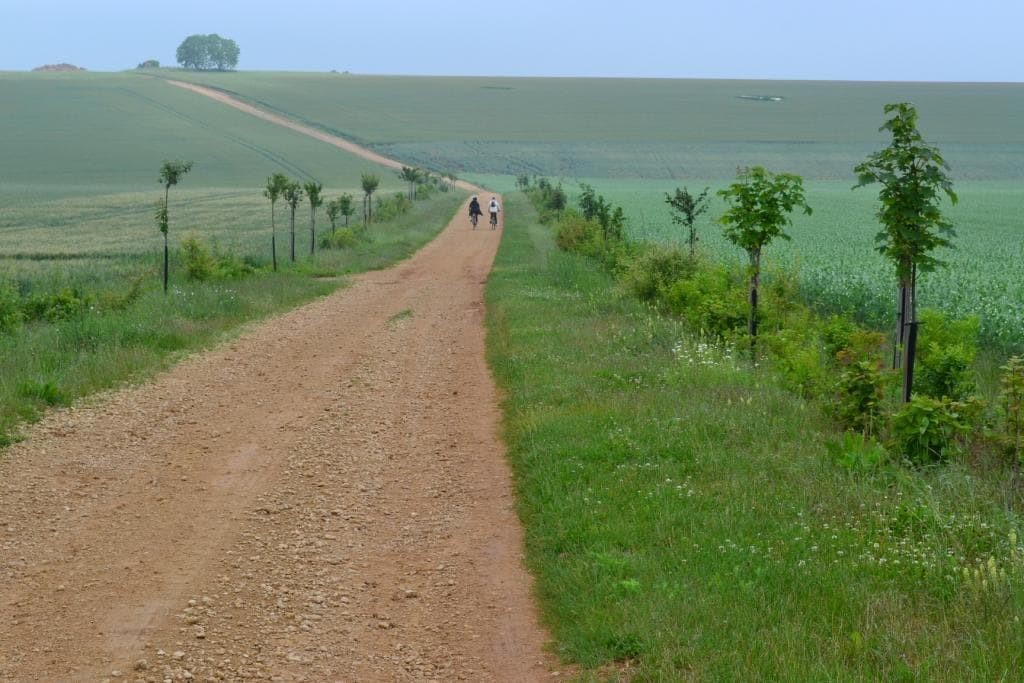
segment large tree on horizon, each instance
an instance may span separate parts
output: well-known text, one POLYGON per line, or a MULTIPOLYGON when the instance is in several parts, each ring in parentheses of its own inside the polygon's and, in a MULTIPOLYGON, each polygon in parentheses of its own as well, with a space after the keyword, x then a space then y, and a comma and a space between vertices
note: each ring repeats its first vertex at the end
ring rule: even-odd
POLYGON ((203 70, 215 70, 224 71, 236 68, 240 52, 238 45, 234 40, 223 38, 216 34, 203 35, 195 34, 187 37, 178 47, 176 53, 177 62, 186 69, 203 70))

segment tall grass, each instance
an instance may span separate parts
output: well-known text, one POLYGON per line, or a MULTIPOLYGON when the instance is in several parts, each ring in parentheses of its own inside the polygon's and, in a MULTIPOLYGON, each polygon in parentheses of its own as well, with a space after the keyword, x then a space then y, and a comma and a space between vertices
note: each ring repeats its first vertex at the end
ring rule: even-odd
POLYGON ((1013 678, 1024 663, 1024 631, 1018 626, 1024 609, 1024 562, 1020 492, 1002 469, 952 464, 941 469, 910 471, 895 467, 852 471, 830 460, 824 443, 836 436, 818 408, 781 389, 723 349, 707 343, 618 292, 612 281, 585 259, 555 250, 548 229, 533 222, 526 201, 507 195, 507 226, 487 291, 490 361, 505 395, 506 432, 526 529, 528 562, 537 577, 537 591, 559 655, 582 668, 581 679, 605 677, 620 669, 641 680, 949 680, 1013 678))

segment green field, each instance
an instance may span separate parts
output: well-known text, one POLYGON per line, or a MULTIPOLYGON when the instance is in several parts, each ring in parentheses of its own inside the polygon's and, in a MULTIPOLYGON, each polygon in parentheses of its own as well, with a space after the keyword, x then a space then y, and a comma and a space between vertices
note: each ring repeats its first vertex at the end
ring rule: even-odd
POLYGON ((852 167, 885 140, 878 131, 885 102, 912 101, 920 108, 923 134, 942 147, 960 179, 993 180, 1024 177, 1024 86, 997 84, 944 84, 638 79, 592 79, 371 77, 340 74, 292 74, 258 73, 196 74, 169 72, 173 76, 211 85, 374 147, 379 151, 430 168, 476 174, 533 173, 552 176, 675 179, 733 178, 736 165, 760 164, 798 173, 810 179, 846 179, 852 167), (781 102, 752 101, 739 96, 763 94, 782 96, 781 102))
MULTIPOLYGON (((814 216, 797 218, 792 242, 770 247, 767 263, 796 269, 806 298, 824 311, 847 311, 874 325, 888 326, 894 293, 892 269, 873 249, 877 187, 851 192, 854 165, 887 143, 879 131, 884 103, 909 100, 919 108, 921 133, 944 152, 963 202, 948 212, 958 230, 957 249, 944 257, 952 268, 923 278, 920 301, 958 316, 980 315, 985 340, 1002 348, 1024 349, 1024 246, 1018 220, 1024 200, 1024 126, 1024 86, 1017 84, 961 84, 584 79, 367 77, 344 74, 291 74, 241 73, 186 76, 367 144, 384 153, 438 170, 450 169, 497 190, 512 190, 514 174, 537 174, 561 179, 572 193, 582 179, 626 210, 632 238, 672 241, 677 233, 663 200, 665 192, 681 186, 722 188, 740 166, 761 164, 772 170, 798 173, 806 179, 814 216), (750 100, 742 95, 777 95, 782 101, 750 100)), ((717 228, 706 218, 701 230, 705 248, 726 259, 742 256, 722 241, 717 228)), ((710 216, 721 214, 722 204, 715 202, 710 216)))

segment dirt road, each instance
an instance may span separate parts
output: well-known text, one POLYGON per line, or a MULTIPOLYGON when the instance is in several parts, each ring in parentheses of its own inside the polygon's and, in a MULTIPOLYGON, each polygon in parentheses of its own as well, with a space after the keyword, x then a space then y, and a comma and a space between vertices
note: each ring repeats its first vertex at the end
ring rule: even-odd
POLYGON ((532 681, 551 677, 520 554, 521 538, 498 430, 497 397, 484 357, 482 293, 501 231, 471 230, 462 212, 440 236, 406 263, 357 278, 351 287, 255 327, 218 350, 193 357, 144 386, 127 389, 88 406, 56 412, 30 431, 29 438, 0 457, 0 681, 201 680, 361 681, 464 680, 532 681))

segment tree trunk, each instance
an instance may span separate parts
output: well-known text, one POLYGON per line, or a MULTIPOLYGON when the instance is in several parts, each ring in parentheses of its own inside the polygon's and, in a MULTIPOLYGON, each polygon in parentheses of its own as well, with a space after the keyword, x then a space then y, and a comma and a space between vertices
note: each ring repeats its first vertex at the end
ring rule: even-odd
POLYGON ((750 306, 750 314, 748 320, 748 333, 750 337, 752 359, 756 362, 757 358, 757 352, 756 347, 758 323, 758 300, 759 272, 760 250, 753 250, 749 252, 751 269, 749 298, 750 306))
POLYGON ((904 281, 899 283, 897 298, 897 313, 895 335, 893 352, 892 369, 896 370, 901 367, 901 355, 905 346, 906 334, 906 327, 908 320, 907 314, 909 310, 909 300, 910 292, 908 283, 904 281))
POLYGON ((276 245, 276 227, 274 217, 274 205, 272 202, 272 257, 273 271, 277 273, 276 245))
POLYGON ((290 259, 293 263, 296 259, 295 252, 295 210, 294 206, 291 210, 290 219, 290 259))
POLYGON ((169 185, 165 185, 165 192, 164 219, 165 222, 164 241, 163 285, 163 290, 166 295, 168 290, 169 270, 169 251, 168 244, 169 222, 169 185))
POLYGON ((911 274, 909 284, 904 283, 905 296, 904 321, 902 333, 903 372, 901 398, 904 403, 909 402, 912 394, 913 379, 916 350, 918 323, 916 316, 916 265, 911 267, 911 274))
POLYGON ((168 288, 169 257, 168 240, 168 235, 166 231, 164 234, 164 248, 163 271, 163 290, 166 295, 168 288))
POLYGON ((311 208, 311 238, 310 253, 311 255, 315 253, 315 224, 316 212, 315 208, 311 208))

